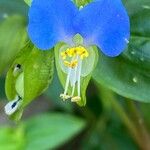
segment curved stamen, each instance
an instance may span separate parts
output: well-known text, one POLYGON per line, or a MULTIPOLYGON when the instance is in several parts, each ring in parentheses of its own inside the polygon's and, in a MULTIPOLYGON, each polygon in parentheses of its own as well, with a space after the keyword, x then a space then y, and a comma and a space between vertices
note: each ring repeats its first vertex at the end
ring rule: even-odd
POLYGON ((81 76, 82 62, 83 59, 88 57, 89 55, 88 51, 82 46, 78 46, 76 47, 68 48, 68 49, 62 52, 61 53, 61 57, 65 66, 68 67, 68 73, 66 81, 64 93, 59 96, 64 100, 71 98, 72 103, 73 102, 77 102, 81 100, 80 94, 81 84, 80 86, 81 78, 80 80, 81 76), (69 86, 69 82, 70 83, 72 90, 71 95, 67 95, 68 90, 69 86), (74 96, 75 90, 77 84, 77 97, 75 94, 74 96), (71 59, 69 58, 72 58, 71 61, 67 61, 71 59))
POLYGON ((69 83, 71 72, 71 68, 68 68, 68 73, 66 82, 65 86, 65 90, 63 94, 60 94, 60 97, 64 100, 68 99, 69 98, 71 97, 68 95, 67 94, 68 89, 69 85, 69 83))
POLYGON ((81 74, 82 64, 82 60, 79 60, 79 67, 78 80, 78 95, 80 98, 80 80, 81 74))

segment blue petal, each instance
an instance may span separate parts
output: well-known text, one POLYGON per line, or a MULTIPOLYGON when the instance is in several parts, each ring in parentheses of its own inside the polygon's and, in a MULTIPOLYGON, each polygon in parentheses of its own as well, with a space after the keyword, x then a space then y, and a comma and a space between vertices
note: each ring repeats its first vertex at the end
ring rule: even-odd
POLYGON ((78 10, 74 4, 69 0, 33 0, 31 7, 29 11, 29 18, 28 33, 31 40, 38 48, 45 50, 52 48, 57 42, 61 41, 68 42, 72 37, 75 33, 72 23, 74 18, 78 11, 78 10))
POLYGON ((113 57, 119 55, 125 48, 128 42, 130 34, 130 27, 129 18, 125 9, 120 0, 99 0, 94 2, 93 2, 81 9, 80 12, 76 18, 74 24, 79 33, 85 38, 87 44, 96 44, 102 51, 105 55, 113 57))

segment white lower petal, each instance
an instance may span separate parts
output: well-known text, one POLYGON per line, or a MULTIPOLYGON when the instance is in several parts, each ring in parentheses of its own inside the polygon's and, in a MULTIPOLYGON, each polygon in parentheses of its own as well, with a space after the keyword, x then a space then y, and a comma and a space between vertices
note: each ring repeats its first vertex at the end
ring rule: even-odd
POLYGON ((11 101, 7 104, 6 105, 4 109, 6 114, 9 115, 11 115, 16 112, 19 107, 21 103, 22 102, 18 99, 18 95, 15 99, 16 100, 11 101))

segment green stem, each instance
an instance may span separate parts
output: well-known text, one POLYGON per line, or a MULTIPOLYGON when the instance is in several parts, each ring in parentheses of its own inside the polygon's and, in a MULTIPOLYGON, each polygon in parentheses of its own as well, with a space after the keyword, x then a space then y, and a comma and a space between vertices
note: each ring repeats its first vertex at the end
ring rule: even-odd
POLYGON ((127 103, 130 114, 131 113, 133 121, 134 120, 136 127, 139 132, 141 138, 143 143, 142 146, 143 144, 143 149, 146 150, 150 150, 150 137, 149 132, 146 127, 143 119, 139 111, 138 110, 138 109, 134 101, 132 100, 127 100, 127 103))
POLYGON ((145 148, 145 145, 140 133, 139 132, 139 131, 134 122, 130 118, 125 111, 120 103, 117 101, 113 92, 98 85, 98 86, 100 93, 100 97, 103 102, 106 103, 106 101, 109 101, 109 104, 111 104, 111 106, 117 114, 124 124, 128 129, 129 130, 131 135, 135 141, 136 141, 140 148, 144 150, 149 150, 145 148))

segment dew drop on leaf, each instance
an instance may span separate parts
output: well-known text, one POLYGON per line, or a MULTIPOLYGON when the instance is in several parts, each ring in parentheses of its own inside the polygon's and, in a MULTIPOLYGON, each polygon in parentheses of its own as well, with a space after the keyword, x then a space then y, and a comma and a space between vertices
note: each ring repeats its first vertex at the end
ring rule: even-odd
POLYGON ((137 77, 133 77, 133 79, 132 79, 134 83, 137 83, 138 82, 138 78, 137 77))

